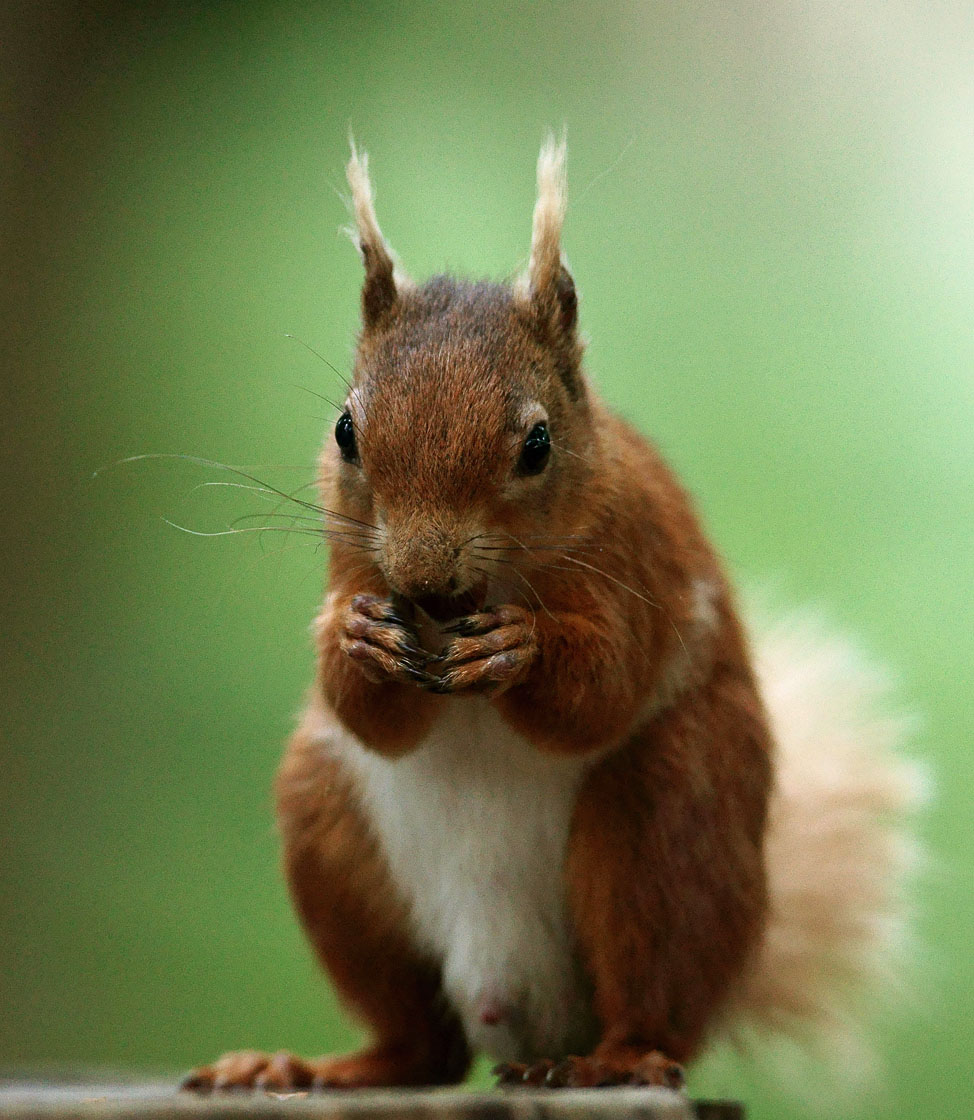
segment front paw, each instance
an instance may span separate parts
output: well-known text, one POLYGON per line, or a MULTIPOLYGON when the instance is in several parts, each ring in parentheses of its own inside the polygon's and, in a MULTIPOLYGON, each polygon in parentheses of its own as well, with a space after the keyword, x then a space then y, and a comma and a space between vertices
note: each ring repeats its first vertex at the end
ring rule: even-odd
POLYGON ((455 635, 438 657, 430 659, 426 667, 433 677, 426 685, 428 690, 439 693, 476 692, 494 697, 523 680, 538 654, 535 615, 521 606, 503 605, 464 617, 443 629, 444 634, 455 635))
POLYGON ((430 656, 422 650, 415 632, 398 614, 390 601, 374 595, 361 594, 355 596, 347 606, 341 620, 340 646, 343 653, 354 662, 367 678, 375 683, 392 682, 428 685, 432 679, 425 667, 430 656))

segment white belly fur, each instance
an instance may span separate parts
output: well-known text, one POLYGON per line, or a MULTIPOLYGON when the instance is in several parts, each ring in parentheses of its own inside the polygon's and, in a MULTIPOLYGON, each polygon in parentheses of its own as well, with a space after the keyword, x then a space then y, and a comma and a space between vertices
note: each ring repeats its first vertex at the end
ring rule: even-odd
POLYGON ((366 812, 387 854, 394 881, 410 906, 417 942, 442 963, 444 989, 461 1016, 471 1046, 502 1061, 587 1051, 595 1043, 590 997, 574 951, 565 902, 564 859, 571 815, 585 766, 581 762, 544 756, 507 726, 488 702, 478 698, 453 699, 421 747, 399 760, 389 760, 367 750, 349 733, 327 734, 327 742, 354 777, 366 812))

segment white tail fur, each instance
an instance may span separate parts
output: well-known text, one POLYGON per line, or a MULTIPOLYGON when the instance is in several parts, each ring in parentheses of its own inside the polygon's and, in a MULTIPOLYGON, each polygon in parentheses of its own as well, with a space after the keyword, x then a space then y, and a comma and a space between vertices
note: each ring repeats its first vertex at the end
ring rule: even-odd
POLYGON ((919 805, 926 783, 922 768, 897 754, 911 728, 911 721, 889 713, 885 678, 856 651, 809 616, 794 615, 775 625, 758 628, 753 645, 757 673, 777 743, 777 777, 767 842, 771 918, 764 942, 730 1011, 727 1024, 732 1034, 782 1033, 834 1062, 839 1058, 854 1081, 873 1064, 859 1011, 867 994, 879 995, 901 986, 908 919, 905 882, 918 857, 908 817, 919 805))

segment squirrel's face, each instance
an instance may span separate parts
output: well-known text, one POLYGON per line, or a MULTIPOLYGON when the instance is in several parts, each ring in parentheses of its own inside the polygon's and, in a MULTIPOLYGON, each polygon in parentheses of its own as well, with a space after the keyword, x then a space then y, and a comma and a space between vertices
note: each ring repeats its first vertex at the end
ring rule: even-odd
MULTIPOLYGON (((593 467, 596 445, 580 363, 574 283, 562 260, 559 241, 565 203, 564 146, 551 142, 541 152, 529 270, 518 285, 471 284, 440 276, 419 288, 399 275, 376 220, 366 158, 354 150, 347 169, 365 275, 362 296, 363 325, 351 390, 323 459, 326 504, 361 524, 370 557, 392 592, 443 618, 484 601, 491 584, 509 583, 508 595, 524 595, 524 569, 551 556, 551 545, 572 533, 580 513, 576 499, 593 467)), ((335 560, 352 548, 335 539, 335 560)))
POLYGON ((576 368, 564 377, 564 351, 552 347, 511 290, 499 285, 469 284, 440 277, 400 297, 396 311, 380 328, 363 333, 352 387, 325 454, 333 497, 341 512, 375 527, 374 559, 391 591, 434 614, 449 615, 482 599, 490 584, 512 582, 515 596, 526 589, 516 574, 544 556, 543 544, 571 533, 577 512, 572 499, 584 481, 593 452, 587 396, 576 368))

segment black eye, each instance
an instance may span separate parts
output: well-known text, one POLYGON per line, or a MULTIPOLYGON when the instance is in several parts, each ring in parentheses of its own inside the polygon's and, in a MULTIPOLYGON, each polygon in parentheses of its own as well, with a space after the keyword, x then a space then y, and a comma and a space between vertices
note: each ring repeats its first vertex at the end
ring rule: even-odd
POLYGON ((540 473, 544 468, 550 455, 551 445, 550 437, 546 423, 541 422, 532 428, 523 445, 518 465, 519 473, 530 475, 540 473))
POLYGON ((357 451, 354 426, 350 413, 346 410, 338 419, 335 429, 335 438, 343 459, 348 462, 354 461, 357 455, 357 451))

